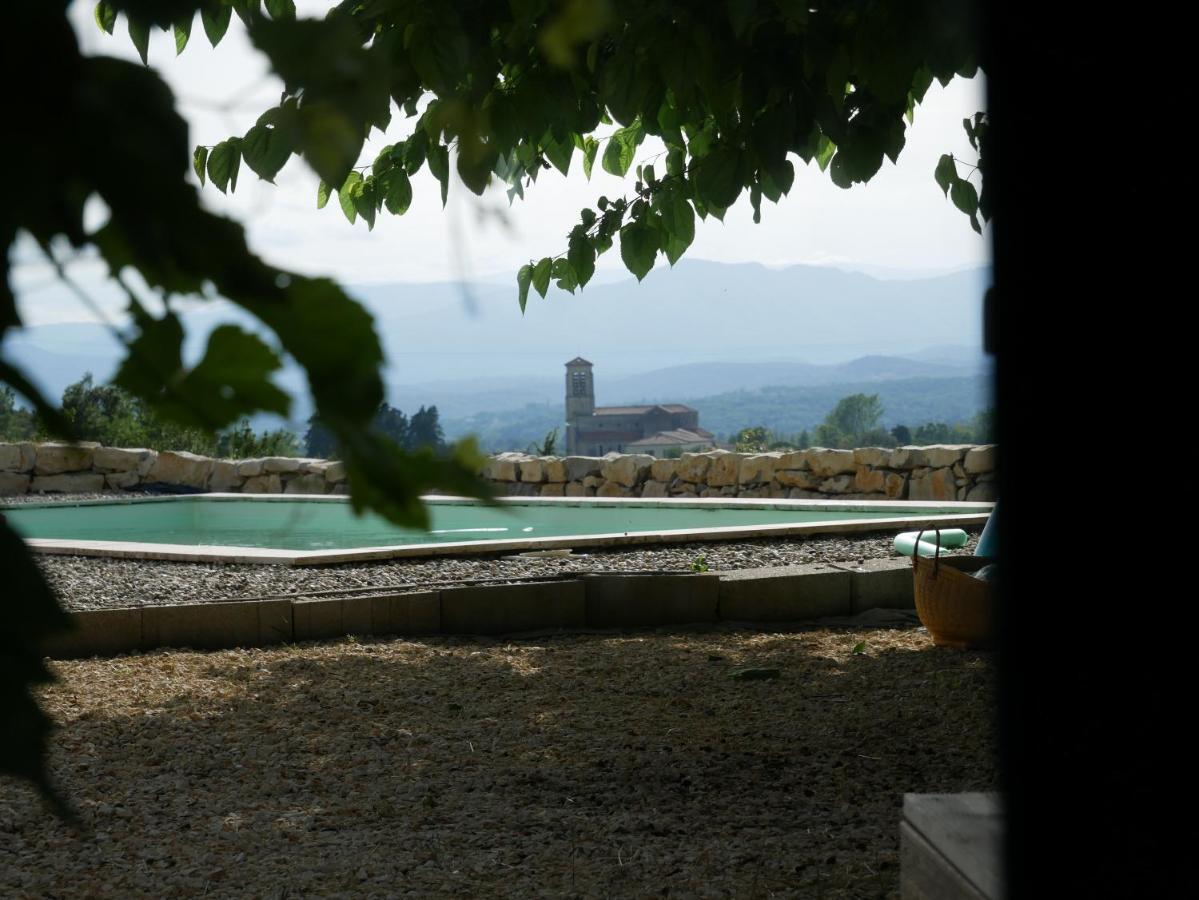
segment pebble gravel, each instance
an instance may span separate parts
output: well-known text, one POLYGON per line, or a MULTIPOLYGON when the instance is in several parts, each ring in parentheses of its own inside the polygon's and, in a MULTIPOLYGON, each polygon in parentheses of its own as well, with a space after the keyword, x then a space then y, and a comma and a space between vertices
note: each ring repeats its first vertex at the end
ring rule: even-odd
MULTIPOLYGON (((36 559, 67 608, 73 610, 212 602, 271 596, 303 596, 314 592, 356 589, 442 587, 485 580, 515 581, 590 572, 692 571, 696 563, 714 572, 815 563, 860 563, 866 560, 892 558, 893 532, 879 533, 678 544, 624 548, 585 548, 567 557, 531 558, 518 555, 445 557, 350 563, 321 567, 172 562, 68 556, 39 555, 36 559)), ((966 547, 949 554, 973 553, 982 529, 974 528, 966 547)), ((47 502, 45 497, 12 498, 19 502, 47 502)), ((64 502, 106 495, 71 495, 64 502)))

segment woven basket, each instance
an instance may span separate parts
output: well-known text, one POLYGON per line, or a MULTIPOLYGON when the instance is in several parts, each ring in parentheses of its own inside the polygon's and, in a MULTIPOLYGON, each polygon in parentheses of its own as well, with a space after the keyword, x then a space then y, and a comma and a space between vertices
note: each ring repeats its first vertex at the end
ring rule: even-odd
POLYGON ((983 649, 992 645, 994 637, 995 589, 992 583, 976 578, 960 569, 966 566, 975 569, 993 560, 976 557, 948 557, 941 560, 938 529, 938 551, 932 560, 913 552, 914 588, 916 610, 921 621, 930 633, 935 644, 963 649, 983 649))

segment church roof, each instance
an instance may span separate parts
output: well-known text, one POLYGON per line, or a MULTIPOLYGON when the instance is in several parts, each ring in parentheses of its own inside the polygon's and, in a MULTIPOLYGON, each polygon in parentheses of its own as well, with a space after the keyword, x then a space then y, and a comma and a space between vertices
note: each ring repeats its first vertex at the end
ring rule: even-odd
POLYGON ((712 433, 684 429, 662 431, 633 442, 628 445, 629 447, 640 446, 648 446, 671 445, 706 442, 711 443, 712 433))
POLYGON ((577 365, 594 366, 591 362, 581 357, 577 357, 564 364, 567 366, 577 366, 577 365))
POLYGON ((679 404, 647 404, 649 405, 594 407, 593 415, 638 415, 648 413, 654 410, 661 410, 668 413, 680 413, 694 411, 691 407, 679 404))

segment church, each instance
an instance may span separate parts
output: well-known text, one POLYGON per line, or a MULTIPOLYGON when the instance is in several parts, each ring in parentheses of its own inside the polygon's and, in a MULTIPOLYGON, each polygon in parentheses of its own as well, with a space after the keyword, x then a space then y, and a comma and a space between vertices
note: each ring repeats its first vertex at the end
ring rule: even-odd
POLYGON ((715 447, 714 435, 698 425, 698 411, 683 404, 659 404, 635 406, 596 407, 592 363, 578 356, 566 363, 566 451, 568 455, 602 456, 609 452, 630 453, 643 453, 663 458, 686 452, 709 450, 715 447))

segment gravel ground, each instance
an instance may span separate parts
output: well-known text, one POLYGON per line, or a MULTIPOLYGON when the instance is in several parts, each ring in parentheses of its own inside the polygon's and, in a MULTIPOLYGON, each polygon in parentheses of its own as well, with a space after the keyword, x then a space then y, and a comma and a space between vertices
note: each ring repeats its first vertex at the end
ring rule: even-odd
MULTIPOLYGON (((750 541, 672 544, 651 547, 583 549, 569 558, 527 558, 514 554, 504 556, 410 559, 316 567, 302 567, 170 562, 42 555, 36 558, 67 608, 72 610, 209 602, 275 595, 301 595, 312 592, 355 588, 445 586, 480 579, 516 580, 581 572, 688 571, 700 555, 711 571, 826 562, 856 563, 869 559, 894 557, 891 547, 895 532, 850 535, 832 535, 801 539, 777 538, 750 541)), ((982 529, 971 529, 967 547, 949 554, 973 553, 982 529)))
POLYGON ((215 653, 167 652, 52 664, 61 680, 40 693, 58 723, 49 765, 87 830, 74 834, 50 816, 26 785, 0 778, 0 897, 216 897, 898 897, 898 826, 903 793, 996 789, 992 656, 936 648, 920 628, 869 629, 821 626, 784 634, 721 629, 568 636, 519 641, 455 638, 363 641, 215 653), (728 677, 738 665, 777 667, 777 680, 741 681, 728 677))

